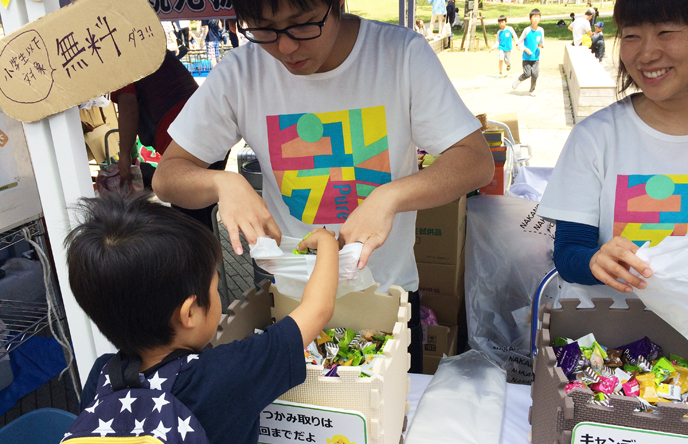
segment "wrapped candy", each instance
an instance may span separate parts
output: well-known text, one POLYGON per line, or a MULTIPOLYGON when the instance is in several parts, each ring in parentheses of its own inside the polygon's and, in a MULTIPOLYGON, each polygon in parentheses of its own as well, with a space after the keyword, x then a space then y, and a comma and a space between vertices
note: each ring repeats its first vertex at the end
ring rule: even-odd
POLYGON ((618 378, 613 376, 609 378, 600 377, 600 382, 592 384, 590 388, 595 391, 606 394, 614 393, 616 387, 618 383, 618 378))
POLYGON ((625 396, 631 397, 635 396, 639 396, 640 392, 640 388, 637 380, 634 379, 622 384, 622 389, 625 396))
POLYGON ((575 388, 582 388, 584 389, 588 387, 583 383, 578 381, 574 381, 567 384, 566 383, 565 389, 565 393, 569 394, 568 393, 575 388))
POLYGON ((575 342, 561 346, 553 346, 557 361, 557 366, 561 368, 567 378, 571 379, 571 375, 577 370, 579 370, 579 364, 582 354, 579 346, 577 342, 575 342))

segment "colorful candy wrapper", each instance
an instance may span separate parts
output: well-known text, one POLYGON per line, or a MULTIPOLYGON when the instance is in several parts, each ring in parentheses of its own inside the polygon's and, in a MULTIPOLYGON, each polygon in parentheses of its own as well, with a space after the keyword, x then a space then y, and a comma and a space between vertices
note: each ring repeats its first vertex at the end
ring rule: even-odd
POLYGON ((338 327, 334 329, 334 336, 337 341, 337 342, 341 342, 343 338, 347 331, 347 329, 342 327, 338 327))
POLYGON ((623 352, 620 350, 615 349, 613 350, 607 350, 607 357, 605 360, 605 364, 607 367, 614 368, 623 367, 623 363, 621 359, 623 352))
POLYGON ((679 366, 681 367, 688 368, 688 361, 685 359, 677 355, 671 354, 670 355, 669 359, 674 362, 679 366))
POLYGON ((631 365, 638 365, 637 360, 639 356, 643 356, 646 360, 651 361, 656 360, 661 352, 661 347, 653 343, 649 338, 645 337, 644 338, 617 348, 622 350, 624 363, 631 365))
POLYGON ((675 372, 675 368, 668 359, 662 357, 656 362, 652 368, 652 371, 655 375, 655 383, 659 384, 665 381, 669 376, 673 372, 675 372))
POLYGON ((337 356, 339 352, 339 345, 335 344, 331 342, 325 343, 326 352, 326 356, 323 366, 329 367, 333 365, 337 356))
POLYGON ((653 368, 652 364, 648 359, 643 356, 638 356, 637 361, 637 365, 641 372, 651 372, 653 368))
POLYGON ((639 384, 641 389, 648 387, 655 387, 655 383, 654 374, 650 373, 641 373, 636 376, 636 380, 637 380, 639 384))
POLYGON ((639 396, 640 392, 640 388, 637 380, 633 379, 634 380, 630 380, 627 382, 622 384, 622 387, 624 395, 630 397, 635 396, 639 396))
POLYGON ((432 309, 421 305, 420 308, 420 316, 421 324, 428 325, 438 325, 437 317, 432 309))
POLYGON ((639 402, 639 406, 637 410, 641 412, 655 412, 656 408, 649 403, 649 402, 644 399, 640 397, 638 397, 639 402))
POLYGON ((677 365, 673 367, 675 368, 675 370, 678 374, 678 384, 676 385, 680 385, 682 389, 682 393, 687 393, 688 391, 688 368, 682 367, 677 365))
POLYGON ((323 344, 327 342, 331 342, 332 341, 332 337, 327 334, 327 333, 323 331, 316 338, 316 343, 319 345, 323 344))
POLYGON ((610 406, 610 402, 608 397, 606 394, 602 393, 596 393, 596 394, 592 396, 588 402, 588 403, 592 404, 597 405, 608 407, 610 406))
POLYGON ((336 365, 335 364, 332 368, 328 369, 327 373, 324 374, 324 376, 329 377, 339 377, 337 373, 337 370, 338 366, 336 365))
POLYGON ((658 402, 659 398, 657 394, 657 392, 654 386, 650 386, 643 388, 641 384, 640 393, 640 397, 644 399, 650 403, 651 404, 655 404, 658 402))
POLYGON ((557 366, 561 368, 565 376, 570 379, 572 374, 578 369, 580 359, 582 355, 579 345, 575 342, 561 346, 554 346, 553 349, 555 353, 557 361, 557 366))
POLYGON ((600 377, 600 382, 591 385, 590 387, 592 390, 606 394, 610 394, 614 392, 616 387, 618 383, 618 378, 614 376, 609 378, 600 377))
POLYGON ((575 388, 582 388, 584 389, 588 387, 583 383, 578 381, 574 381, 567 384, 566 383, 565 389, 565 393, 569 394, 568 393, 575 388))
POLYGON ((576 342, 580 345, 581 349, 586 348, 592 349, 593 345, 596 341, 594 334, 590 333, 576 340, 576 342))
POLYGON ((309 345, 304 351, 305 359, 307 364, 320 365, 323 363, 324 358, 319 352, 317 345, 315 341, 312 341, 309 345))
POLYGON ((557 338, 556 338, 553 345, 559 347, 564 346, 573 342, 575 342, 572 340, 567 338, 559 337, 557 338))
POLYGON ((618 383, 615 389, 615 392, 620 392, 623 388, 623 384, 624 384, 631 380, 632 376, 631 374, 626 372, 620 368, 615 368, 614 371, 614 376, 618 379, 618 383))
POLYGON ((662 384, 658 384, 660 385, 656 388, 656 392, 659 397, 662 398, 673 401, 681 401, 682 397, 681 396, 681 389, 678 385, 662 384))

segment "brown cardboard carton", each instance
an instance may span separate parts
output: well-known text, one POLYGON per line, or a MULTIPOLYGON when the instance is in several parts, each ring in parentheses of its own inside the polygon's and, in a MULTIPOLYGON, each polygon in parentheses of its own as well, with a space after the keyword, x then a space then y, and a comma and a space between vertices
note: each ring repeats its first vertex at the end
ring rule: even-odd
POLYGON ((465 249, 462 249, 459 255, 459 262, 455 265, 449 265, 430 263, 417 262, 417 266, 419 275, 419 290, 423 292, 444 294, 445 295, 454 295, 463 300, 464 294, 465 249))
POLYGON ((509 185, 510 178, 507 170, 505 167, 505 162, 495 162, 495 170, 492 181, 485 186, 480 188, 479 191, 481 195, 504 195, 509 185))
POLYGON ((459 314, 460 308, 463 303, 463 299, 454 295, 446 295, 433 293, 421 292, 421 305, 432 309, 436 316, 439 325, 425 325, 423 328, 424 332, 423 349, 423 372, 426 374, 434 374, 437 368, 439 361, 443 355, 452 356, 457 353, 458 333, 457 319, 459 314))
POLYGON ((593 393, 588 389, 575 389, 566 394, 564 388, 568 381, 562 370, 556 366, 556 358, 552 345, 557 337, 577 338, 592 332, 598 342, 608 347, 617 347, 648 336, 651 340, 662 347, 665 357, 670 353, 688 357, 688 340, 651 311, 647 310, 640 299, 626 299, 628 309, 611 309, 612 299, 593 299, 594 308, 578 309, 579 299, 560 299, 561 308, 553 310, 551 302, 540 308, 538 319, 543 323, 536 340, 538 353, 533 365, 535 375, 531 390, 533 403, 529 413, 529 421, 532 427, 532 444, 570 443, 573 429, 579 422, 591 422, 688 435, 688 423, 684 417, 688 412, 686 404, 658 403, 659 414, 633 411, 640 405, 637 399, 618 395, 610 395, 610 408, 587 403, 593 393))
MULTIPOLYGON (((360 378, 360 367, 338 367, 338 377, 321 377, 322 366, 309 365, 305 382, 282 395, 280 400, 360 411, 366 418, 369 444, 398 444, 409 405, 406 399, 410 382, 407 373, 411 361, 407 350, 410 334, 407 325, 410 318, 410 308, 407 293, 399 287, 391 286, 388 294, 377 292, 376 285, 366 290, 347 294, 337 299, 334 316, 325 328, 346 327, 356 330, 371 328, 393 333, 394 339, 387 341, 384 350, 385 358, 374 365, 372 377, 360 378)), ((236 300, 229 306, 229 315, 223 315, 213 345, 223 344, 247 337, 253 333, 254 328, 264 328, 271 324, 272 319, 278 320, 289 314, 299 303, 281 294, 265 279, 259 292, 252 288, 244 293, 244 302, 236 300)))
MULTIPOLYGON (((506 124, 510 131, 516 143, 520 143, 520 138, 518 121, 517 112, 508 113, 490 116, 489 120, 500 122, 506 124)), ((489 124, 487 128, 491 128, 489 124)))
POLYGON ((465 241, 466 221, 466 195, 458 200, 439 207, 418 211, 416 221, 416 242, 414 248, 414 254, 417 262, 453 265, 457 264, 465 241))

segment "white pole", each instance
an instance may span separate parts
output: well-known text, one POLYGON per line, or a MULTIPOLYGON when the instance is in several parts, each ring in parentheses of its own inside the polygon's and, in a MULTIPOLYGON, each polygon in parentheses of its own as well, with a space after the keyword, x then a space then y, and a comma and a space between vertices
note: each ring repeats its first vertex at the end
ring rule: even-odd
MULTIPOLYGON (((80 196, 93 197, 93 191, 78 110, 74 108, 37 122, 24 124, 24 129, 33 166, 54 259, 56 270, 74 349, 78 371, 82 384, 85 383, 93 363, 100 354, 113 351, 114 347, 105 339, 77 304, 69 286, 68 274, 65 261, 66 253, 63 246, 64 238, 71 228, 70 217, 67 206, 75 203, 80 196)), ((12 0, 3 15, 3 22, 6 34, 59 8, 59 0, 44 0, 40 2, 24 0, 12 0)))

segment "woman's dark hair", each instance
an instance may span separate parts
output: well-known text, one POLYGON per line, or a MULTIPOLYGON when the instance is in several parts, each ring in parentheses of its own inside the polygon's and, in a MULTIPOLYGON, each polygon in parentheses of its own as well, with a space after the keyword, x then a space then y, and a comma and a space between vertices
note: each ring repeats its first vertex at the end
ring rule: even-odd
MULTIPOLYGON (((630 26, 638 26, 647 24, 666 23, 688 24, 688 5, 686 0, 664 0, 658 1, 636 0, 617 0, 612 14, 617 27, 616 37, 619 42, 622 35, 623 29, 630 26)), ((626 91, 629 87, 637 87, 635 81, 631 78, 622 61, 619 58, 617 78, 617 93, 620 95, 626 91)))
POLYGON ((112 343, 126 354, 137 354, 142 350, 170 344, 175 337, 171 320, 173 313, 191 295, 196 295, 196 303, 207 311, 210 306, 209 289, 216 267, 222 257, 219 241, 207 227, 175 209, 150 201, 151 194, 144 193, 124 198, 113 193, 102 197, 81 199, 76 209, 81 223, 65 238, 70 286, 79 305, 112 343))
POLYGON ((233 7, 237 16, 238 20, 249 23, 250 26, 264 20, 264 8, 269 7, 273 15, 280 9, 290 7, 296 10, 306 13, 314 10, 323 4, 328 5, 333 5, 329 15, 339 19, 341 13, 338 4, 338 0, 234 0, 233 7))

